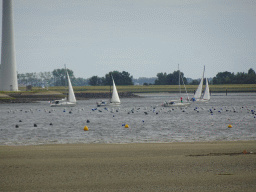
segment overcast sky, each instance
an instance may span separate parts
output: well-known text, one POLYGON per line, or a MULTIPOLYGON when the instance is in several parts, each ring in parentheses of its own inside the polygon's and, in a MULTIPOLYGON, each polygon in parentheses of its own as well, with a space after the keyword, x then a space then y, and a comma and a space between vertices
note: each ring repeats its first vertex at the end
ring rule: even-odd
POLYGON ((117 0, 13 0, 16 59, 18 73, 53 71, 54 69, 63 68, 65 63, 74 73, 75 77, 89 78, 94 75, 101 77, 113 70, 129 72, 134 78, 143 77, 156 77, 156 73, 163 72, 171 73, 179 67, 186 77, 201 78, 204 64, 206 68, 206 77, 214 77, 219 72, 227 71, 234 72, 247 72, 250 67, 256 71, 256 0, 250 0, 117 0))

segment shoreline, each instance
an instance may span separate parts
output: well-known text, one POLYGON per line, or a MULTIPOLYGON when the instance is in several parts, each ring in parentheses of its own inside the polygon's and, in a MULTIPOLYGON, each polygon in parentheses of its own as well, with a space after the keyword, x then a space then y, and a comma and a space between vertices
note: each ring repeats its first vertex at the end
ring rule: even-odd
MULTIPOLYGON (((39 93, 34 94, 10 93, 12 94, 7 94, 6 97, 2 96, 2 99, 0 96, 0 104, 19 103, 30 103, 42 101, 50 101, 57 100, 61 99, 65 97, 65 95, 60 93, 61 94, 49 94, 51 95, 45 94, 37 94, 39 93)), ((102 92, 103 93, 75 93, 76 99, 79 100, 98 99, 106 99, 111 97, 110 93, 106 93, 102 92)), ((138 98, 141 97, 130 92, 121 92, 119 93, 118 93, 120 98, 138 98)))
POLYGON ((1 182, 0 191, 180 191, 255 191, 256 165, 256 140, 251 141, 221 141, 211 142, 153 143, 105 144, 66 144, 23 146, 0 146, 0 167, 3 172, 0 177, 1 182), (242 153, 245 150, 254 153, 242 153))
MULTIPOLYGON (((230 143, 235 142, 233 143, 240 142, 256 142, 256 140, 218 140, 214 141, 182 141, 164 142, 143 142, 117 143, 112 142, 108 143, 93 142, 91 143, 80 143, 82 142, 74 143, 49 143, 31 144, 15 144, 17 145, 11 144, 0 144, 0 147, 6 146, 11 147, 18 147, 37 146, 46 146, 65 145, 121 145, 140 144, 146 144, 144 145, 151 144, 208 144, 225 143, 230 143)), ((255 152, 256 154, 256 149, 255 152)))

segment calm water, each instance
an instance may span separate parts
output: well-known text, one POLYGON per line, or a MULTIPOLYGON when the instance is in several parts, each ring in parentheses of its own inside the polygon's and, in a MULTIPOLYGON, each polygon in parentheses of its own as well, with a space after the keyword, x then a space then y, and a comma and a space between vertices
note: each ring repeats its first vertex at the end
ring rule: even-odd
POLYGON ((108 106, 106 110, 104 107, 98 107, 96 111, 96 100, 94 99, 79 101, 77 106, 72 108, 51 108, 48 102, 42 102, 30 104, 4 104, 0 105, 0 145, 28 145, 51 144, 80 143, 136 143, 159 142, 192 142, 196 141, 243 140, 256 140, 256 113, 252 115, 252 110, 256 111, 256 93, 229 93, 227 97, 225 94, 213 94, 209 103, 194 102, 188 109, 172 108, 164 108, 160 106, 163 101, 167 101, 171 98, 175 99, 177 95, 164 93, 162 94, 143 94, 143 98, 131 98, 121 99, 122 105, 116 108, 108 106), (88 126, 89 131, 84 131, 84 126, 88 126), (123 124, 128 124, 130 128, 125 128, 123 124), (229 123, 234 127, 228 128, 229 123), (14 128, 17 124, 20 128, 14 128), (37 123, 37 127, 33 126, 37 123))

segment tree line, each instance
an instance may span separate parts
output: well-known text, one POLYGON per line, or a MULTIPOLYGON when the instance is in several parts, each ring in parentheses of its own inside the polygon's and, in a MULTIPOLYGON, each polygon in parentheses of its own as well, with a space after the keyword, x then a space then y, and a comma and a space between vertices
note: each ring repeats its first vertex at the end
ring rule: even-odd
MULTIPOLYGON (((128 72, 124 71, 121 72, 117 71, 112 71, 108 73, 103 77, 93 76, 87 79, 79 77, 75 79, 74 73, 71 69, 61 69, 56 69, 51 72, 29 73, 22 73, 17 75, 19 85, 30 85, 39 87, 62 86, 66 86, 66 70, 68 71, 71 81, 73 86, 89 86, 87 85, 96 86, 101 86, 112 85, 112 77, 114 80, 116 85, 139 85, 178 85, 179 81, 179 72, 180 74, 180 83, 188 84, 188 78, 185 77, 183 72, 177 71, 168 74, 163 72, 157 73, 156 77, 148 78, 142 77, 135 80, 128 72)), ((223 72, 220 72, 208 83, 213 84, 256 84, 256 74, 254 70, 250 68, 247 73, 239 72, 236 74, 227 71, 223 72)), ((189 84, 198 85, 201 79, 193 79, 189 84)))
POLYGON ((255 72, 251 67, 248 71, 248 73, 240 72, 239 72, 236 74, 227 71, 223 72, 219 72, 213 79, 213 84, 256 84, 256 74, 255 72))
POLYGON ((122 72, 116 71, 112 71, 114 72, 110 72, 103 77, 93 76, 90 78, 89 79, 89 85, 96 86, 103 85, 101 86, 111 85, 113 84, 112 77, 114 80, 116 85, 133 85, 133 76, 129 76, 131 75, 127 72, 123 71, 122 72))
MULTIPOLYGON (((22 85, 25 86, 30 85, 36 87, 44 87, 59 86, 63 86, 67 85, 66 80, 66 69, 62 68, 64 69, 56 69, 51 72, 30 73, 23 73, 17 74, 18 84, 22 86, 22 85)), ((68 72, 73 86, 82 86, 89 85, 88 83, 88 79, 80 78, 75 78, 73 71, 69 69, 67 69, 68 72)))

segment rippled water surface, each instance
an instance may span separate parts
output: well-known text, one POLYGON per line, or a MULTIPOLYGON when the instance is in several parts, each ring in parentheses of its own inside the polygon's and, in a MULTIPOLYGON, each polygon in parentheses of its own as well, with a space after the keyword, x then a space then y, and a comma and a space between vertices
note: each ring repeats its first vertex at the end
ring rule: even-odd
POLYGON ((118 107, 113 107, 109 106, 96 108, 96 99, 84 100, 79 100, 76 107, 68 108, 51 108, 48 102, 43 102, 28 104, 0 104, 0 145, 28 145, 74 143, 135 143, 158 142, 191 142, 195 141, 244 140, 256 140, 256 113, 253 114, 256 109, 256 93, 229 93, 227 97, 225 94, 213 94, 209 103, 194 102, 190 107, 185 109, 175 108, 165 108, 161 107, 161 103, 172 98, 176 98, 176 94, 164 94, 143 94, 141 98, 129 98, 121 99, 122 104, 118 107), (84 131, 84 126, 88 126, 89 131, 84 131), (125 124, 129 125, 129 129, 124 127, 125 124), (228 128, 229 123, 233 128, 228 128), (33 127, 35 123, 38 127, 33 127), (18 124, 19 128, 14 127, 18 124), (88 124, 87 120, 91 121, 88 124))

